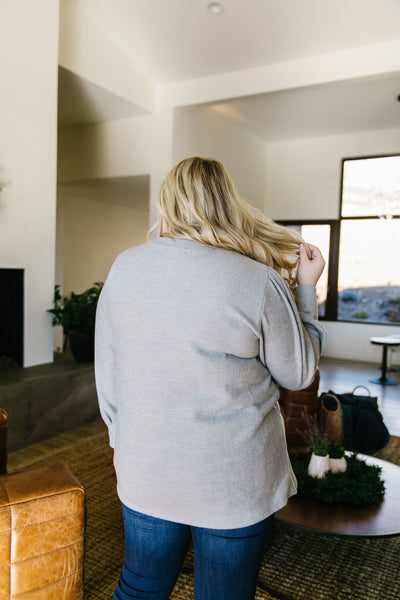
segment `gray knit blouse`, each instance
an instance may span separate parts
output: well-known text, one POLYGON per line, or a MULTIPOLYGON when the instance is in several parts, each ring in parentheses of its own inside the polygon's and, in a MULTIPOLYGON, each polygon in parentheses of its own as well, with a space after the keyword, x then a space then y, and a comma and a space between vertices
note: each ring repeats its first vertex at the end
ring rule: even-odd
POLYGON ((317 320, 316 288, 308 285, 297 286, 296 302, 285 282, 273 269, 238 253, 183 239, 158 238, 120 254, 112 267, 100 297, 97 311, 95 369, 100 412, 109 430, 110 444, 113 448, 119 498, 127 507, 160 518, 196 526, 220 529, 243 527, 258 522, 281 508, 296 491, 296 483, 288 458, 283 423, 278 404, 278 384, 291 389, 299 389, 308 385, 312 380, 326 336, 325 329, 317 320))

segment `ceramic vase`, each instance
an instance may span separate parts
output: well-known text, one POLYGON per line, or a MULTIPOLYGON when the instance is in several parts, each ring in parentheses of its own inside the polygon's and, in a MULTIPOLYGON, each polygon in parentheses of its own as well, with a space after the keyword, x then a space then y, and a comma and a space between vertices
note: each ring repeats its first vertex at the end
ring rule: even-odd
POLYGON ((333 473, 345 472, 347 468, 347 464, 346 459, 344 456, 340 458, 329 458, 329 467, 330 471, 335 472, 333 473))
POLYGON ((319 456, 313 453, 312 452, 308 468, 308 474, 312 477, 322 478, 330 468, 329 460, 329 456, 319 456))

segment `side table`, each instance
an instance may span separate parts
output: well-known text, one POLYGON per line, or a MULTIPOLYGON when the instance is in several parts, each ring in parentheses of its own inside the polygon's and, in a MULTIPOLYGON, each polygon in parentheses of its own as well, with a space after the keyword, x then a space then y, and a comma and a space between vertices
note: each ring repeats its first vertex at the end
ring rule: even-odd
POLYGON ((381 377, 377 379, 370 380, 371 383, 382 385, 398 385, 398 383, 386 377, 387 369, 387 353, 388 347, 395 346, 400 346, 400 341, 392 337, 388 336, 386 337, 371 337, 370 340, 371 343, 377 345, 381 345, 383 349, 382 354, 381 371, 381 377))

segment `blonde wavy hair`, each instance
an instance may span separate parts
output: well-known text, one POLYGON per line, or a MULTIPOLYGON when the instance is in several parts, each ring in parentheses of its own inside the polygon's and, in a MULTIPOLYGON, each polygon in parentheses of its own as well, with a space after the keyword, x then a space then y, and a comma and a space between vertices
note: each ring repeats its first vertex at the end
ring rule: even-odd
POLYGON ((299 244, 304 242, 301 236, 293 230, 278 224, 240 198, 230 177, 221 162, 208 158, 201 158, 196 156, 181 160, 167 175, 160 189, 157 199, 158 220, 149 232, 149 236, 156 230, 161 237, 178 238, 188 238, 208 245, 235 251, 248 257, 271 267, 285 279, 292 291, 296 284, 299 244))

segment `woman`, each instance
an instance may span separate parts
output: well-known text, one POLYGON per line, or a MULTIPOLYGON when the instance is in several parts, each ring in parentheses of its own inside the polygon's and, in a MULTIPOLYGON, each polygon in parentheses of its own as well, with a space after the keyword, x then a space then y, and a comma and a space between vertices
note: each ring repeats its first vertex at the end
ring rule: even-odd
POLYGON ((312 382, 326 334, 317 320, 316 284, 325 265, 319 249, 309 244, 308 251, 298 234, 274 223, 239 199, 229 176, 219 161, 194 157, 179 162, 166 177, 157 199, 159 237, 121 254, 113 265, 98 303, 96 334, 96 380, 101 414, 109 430, 110 444, 113 448, 118 494, 123 506, 126 559, 113 600, 137 598, 167 599, 173 589, 191 539, 194 546, 194 592, 196 600, 251 600, 254 596, 259 567, 273 513, 283 507, 297 488, 286 449, 283 423, 278 405, 279 385, 296 390, 312 382))

